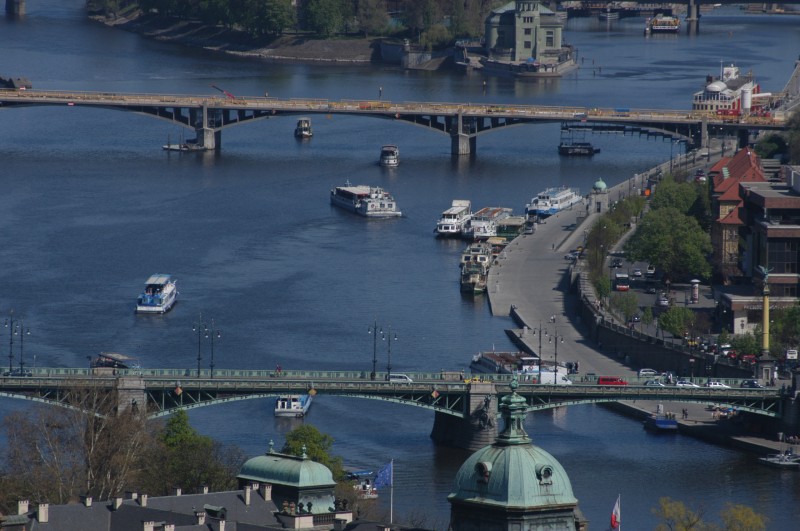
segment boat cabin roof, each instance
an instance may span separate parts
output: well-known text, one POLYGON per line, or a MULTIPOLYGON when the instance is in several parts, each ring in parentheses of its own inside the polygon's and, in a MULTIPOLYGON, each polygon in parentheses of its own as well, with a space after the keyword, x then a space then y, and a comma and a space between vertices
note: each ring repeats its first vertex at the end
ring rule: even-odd
POLYGON ((149 277, 146 282, 147 285, 164 285, 168 283, 171 279, 171 275, 165 274, 154 274, 149 277))

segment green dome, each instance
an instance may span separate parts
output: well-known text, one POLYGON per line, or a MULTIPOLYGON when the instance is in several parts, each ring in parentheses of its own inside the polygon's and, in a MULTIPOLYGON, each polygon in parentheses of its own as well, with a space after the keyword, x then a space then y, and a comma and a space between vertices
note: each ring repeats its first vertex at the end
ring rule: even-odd
POLYGON ((595 183, 593 187, 594 191, 604 191, 608 188, 607 187, 606 183, 601 179, 603 178, 599 178, 595 183))
POLYGON ((268 483, 275 485, 285 485, 299 488, 310 487, 327 487, 336 485, 331 472, 326 466, 306 458, 276 453, 270 453, 247 460, 241 468, 238 478, 268 483))

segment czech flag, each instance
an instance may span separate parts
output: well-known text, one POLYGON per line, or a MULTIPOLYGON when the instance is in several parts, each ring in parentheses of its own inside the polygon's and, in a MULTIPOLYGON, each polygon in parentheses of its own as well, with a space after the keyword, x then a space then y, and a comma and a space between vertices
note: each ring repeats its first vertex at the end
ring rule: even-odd
POLYGON ((620 496, 618 495, 616 502, 612 511, 610 523, 611 523, 611 529, 619 529, 621 521, 620 512, 620 496))

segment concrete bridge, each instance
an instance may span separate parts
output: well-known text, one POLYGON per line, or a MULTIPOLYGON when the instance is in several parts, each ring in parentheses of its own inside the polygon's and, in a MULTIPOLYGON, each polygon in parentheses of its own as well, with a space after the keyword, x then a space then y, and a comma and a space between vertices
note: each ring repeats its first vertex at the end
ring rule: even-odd
MULTIPOLYGON (((38 368, 29 376, 0 378, 0 396, 33 401, 80 410, 74 399, 77 393, 114 393, 118 409, 134 408, 153 418, 167 415, 177 409, 187 409, 235 401, 289 394, 316 394, 386 401, 433 410, 435 414, 432 438, 438 442, 468 448, 477 448, 492 442, 497 434, 497 407, 503 396, 511 393, 511 375, 492 375, 492 381, 466 382, 455 372, 407 373, 414 382, 407 384, 385 382, 385 373, 378 374, 376 380, 371 380, 366 372, 320 371, 284 371, 279 375, 272 371, 216 370, 213 376, 206 369, 200 372, 172 369, 131 370, 38 368)), ((574 405, 632 400, 726 404, 739 410, 773 417, 782 416, 782 395, 776 389, 725 389, 674 387, 602 386, 591 383, 563 386, 534 385, 523 380, 516 392, 525 398, 531 411, 574 405)))
POLYGON ((143 114, 191 129, 195 132, 198 144, 207 149, 221 149, 221 130, 256 120, 289 115, 352 115, 399 121, 426 128, 450 137, 452 155, 466 155, 476 151, 478 136, 501 128, 526 124, 561 122, 563 127, 579 126, 591 129, 608 130, 613 127, 621 130, 641 131, 680 139, 693 146, 706 147, 710 135, 738 135, 742 144, 751 130, 784 130, 786 115, 780 111, 769 117, 747 116, 738 117, 718 116, 709 112, 681 110, 538 106, 509 104, 427 102, 397 102, 374 100, 279 99, 275 98, 222 96, 49 91, 0 89, 0 111, 26 106, 77 107, 102 108, 143 114))

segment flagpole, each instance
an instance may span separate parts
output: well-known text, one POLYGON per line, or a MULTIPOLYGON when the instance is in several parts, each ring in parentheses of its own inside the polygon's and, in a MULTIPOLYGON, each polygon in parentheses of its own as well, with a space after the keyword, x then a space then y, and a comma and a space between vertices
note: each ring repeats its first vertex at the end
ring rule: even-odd
POLYGON ((394 523, 393 522, 393 458, 390 462, 390 475, 391 473, 390 480, 390 524, 394 523))
POLYGON ((620 522, 618 527, 619 531, 621 531, 621 494, 618 494, 618 501, 620 509, 619 511, 620 515, 620 522))

